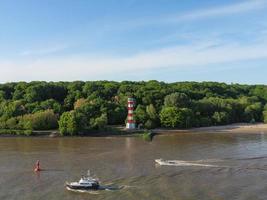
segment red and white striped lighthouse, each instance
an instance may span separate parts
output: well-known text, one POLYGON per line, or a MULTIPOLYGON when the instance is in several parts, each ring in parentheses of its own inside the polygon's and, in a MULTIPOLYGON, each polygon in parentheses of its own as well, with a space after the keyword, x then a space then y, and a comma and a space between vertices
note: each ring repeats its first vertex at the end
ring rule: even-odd
POLYGON ((127 105, 128 111, 127 120, 126 129, 135 129, 135 123, 133 111, 134 111, 134 105, 135 103, 134 98, 128 98, 128 107, 127 105))

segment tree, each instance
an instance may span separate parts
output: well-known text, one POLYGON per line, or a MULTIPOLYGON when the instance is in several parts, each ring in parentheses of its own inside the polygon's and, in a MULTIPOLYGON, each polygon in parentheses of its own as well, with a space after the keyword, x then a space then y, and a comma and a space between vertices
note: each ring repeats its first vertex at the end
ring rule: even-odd
POLYGON ((127 110, 126 106, 119 105, 114 103, 109 103, 108 105, 107 112, 108 124, 113 125, 119 125, 124 124, 125 119, 127 115, 127 110))
POLYGON ((103 114, 100 115, 102 116, 95 118, 91 118, 90 124, 92 128, 100 130, 104 128, 105 128, 105 125, 106 127, 108 121, 107 118, 107 114, 105 113, 103 114))
POLYGON ((152 129, 157 127, 157 124, 153 121, 149 119, 145 122, 144 127, 147 129, 152 129))
POLYGON ((164 105, 168 107, 182 107, 180 108, 186 107, 189 103, 190 99, 189 98, 186 94, 182 93, 181 93, 176 92, 166 96, 164 100, 164 105))
POLYGON ((117 82, 113 81, 89 81, 85 82, 81 81, 67 82, 45 82, 41 81, 10 83, 0 84, 0 128, 5 129, 45 129, 53 127, 57 127, 55 119, 60 117, 64 112, 70 112, 72 117, 69 116, 73 128, 65 126, 71 134, 81 133, 91 129, 103 128, 107 118, 107 124, 123 124, 127 115, 127 99, 130 95, 135 98, 137 106, 135 112, 136 122, 142 124, 147 128, 153 128, 162 126, 183 128, 216 125, 240 122, 256 122, 267 121, 266 112, 267 108, 263 109, 263 105, 267 104, 267 86, 263 85, 248 85, 232 84, 228 85, 224 83, 210 82, 182 82, 166 83, 153 80, 140 82, 128 81, 117 82), (49 122, 49 126, 46 125, 47 115, 50 115, 53 120, 49 122), (46 114, 47 110, 52 110, 54 114, 46 114), (164 120, 164 124, 160 123, 164 120))
POLYGON ((6 118, 6 119, 17 116, 22 115, 26 112, 25 108, 22 101, 18 100, 14 101, 2 101, 0 104, 0 114, 1 116, 6 118))
POLYGON ((74 104, 74 109, 80 108, 81 107, 88 103, 88 101, 86 99, 82 98, 78 99, 74 104))
POLYGON ((18 118, 19 124, 17 125, 23 129, 38 130, 49 130, 58 128, 58 117, 54 112, 53 110, 47 109, 49 110, 41 111, 37 112, 33 114, 29 114, 23 115, 24 116, 18 118))
POLYGON ((156 121, 158 118, 158 117, 155 107, 154 108, 153 104, 149 104, 151 105, 146 106, 146 112, 148 116, 149 119, 156 121))
POLYGON ((149 129, 154 128, 156 128, 159 124, 159 117, 154 106, 152 105, 154 104, 149 104, 151 105, 146 106, 146 111, 148 118, 148 120, 146 121, 144 126, 149 129))
POLYGON ((165 107, 161 110, 160 115, 161 124, 165 127, 174 128, 176 127, 179 127, 182 122, 181 120, 179 109, 175 107, 165 107))
POLYGON ((262 121, 262 113, 263 109, 262 104, 258 102, 259 103, 255 103, 246 107, 245 110, 244 115, 245 113, 245 119, 246 117, 247 122, 258 121, 262 121))
POLYGON ((62 108, 61 104, 57 101, 53 99, 48 99, 48 100, 40 102, 40 106, 39 104, 40 109, 45 110, 51 109, 56 113, 60 113, 62 112, 62 108))
POLYGON ((61 116, 59 122, 59 131, 61 135, 74 135, 78 133, 79 129, 76 114, 75 116, 75 111, 72 111, 68 112, 64 112, 61 116))
POLYGON ((180 128, 190 128, 193 124, 194 118, 193 113, 191 109, 185 108, 180 109, 175 107, 163 107, 163 108, 160 113, 160 117, 161 123, 164 127, 175 128, 175 127, 180 128))
POLYGON ((146 111, 146 110, 145 106, 139 105, 138 105, 134 112, 135 119, 137 124, 142 124, 140 123, 144 124, 148 118, 146 111))
POLYGON ((263 119, 264 123, 267 123, 267 103, 264 107, 263 115, 263 119))
POLYGON ((11 118, 6 121, 6 128, 11 129, 17 129, 18 127, 17 128, 17 123, 18 123, 16 118, 14 117, 11 118))
POLYGON ((191 109, 187 108, 184 108, 180 109, 180 110, 182 118, 182 122, 183 121, 181 125, 184 128, 190 128, 194 125, 195 121, 193 111, 191 109))
POLYGON ((210 118, 208 117, 200 117, 200 118, 199 122, 201 127, 207 127, 212 125, 212 122, 210 118))
POLYGON ((215 112, 212 117, 213 121, 214 124, 217 125, 221 125, 228 124, 229 122, 229 115, 225 112, 215 112))

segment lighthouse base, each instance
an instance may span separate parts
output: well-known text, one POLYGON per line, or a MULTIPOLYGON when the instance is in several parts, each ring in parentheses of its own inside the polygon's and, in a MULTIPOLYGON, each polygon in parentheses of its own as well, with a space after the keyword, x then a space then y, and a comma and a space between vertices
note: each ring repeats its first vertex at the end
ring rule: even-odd
POLYGON ((135 129, 136 127, 135 128, 135 123, 127 123, 126 125, 126 129, 135 129))

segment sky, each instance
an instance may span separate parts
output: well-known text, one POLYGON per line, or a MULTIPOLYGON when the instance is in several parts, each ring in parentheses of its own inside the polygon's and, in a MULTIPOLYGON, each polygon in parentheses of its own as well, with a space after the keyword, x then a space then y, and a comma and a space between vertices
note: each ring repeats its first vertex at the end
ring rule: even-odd
POLYGON ((126 0, 38 0, 0 0, 0 82, 9 82, 42 80, 46 81, 103 80, 113 80, 117 81, 128 80, 138 81, 143 80, 156 80, 169 82, 184 81, 214 81, 230 83, 261 84, 267 84, 267 0, 126 0))

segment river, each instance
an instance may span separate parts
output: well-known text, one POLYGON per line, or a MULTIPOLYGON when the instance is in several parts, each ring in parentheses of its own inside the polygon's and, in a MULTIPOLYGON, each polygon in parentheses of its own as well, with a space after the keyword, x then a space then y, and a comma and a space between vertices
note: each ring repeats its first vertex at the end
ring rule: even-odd
POLYGON ((267 135, 261 134, 199 133, 186 133, 169 136, 156 136, 152 142, 147 142, 138 137, 76 137, 72 138, 6 137, 0 138, 0 200, 6 200, 61 199, 67 200, 96 199, 139 199, 154 199, 197 200, 246 199, 250 200, 267 199, 267 135), (82 174, 86 174, 88 169, 100 179, 103 190, 86 193, 80 193, 68 191, 64 188, 65 181, 77 181, 82 174), (154 163, 156 158, 202 163, 204 166, 159 166, 154 163), (38 158, 41 162, 41 167, 45 170, 38 173, 33 173, 33 165, 38 158))

